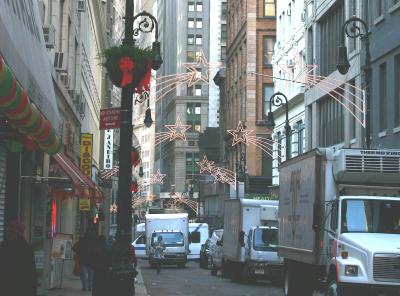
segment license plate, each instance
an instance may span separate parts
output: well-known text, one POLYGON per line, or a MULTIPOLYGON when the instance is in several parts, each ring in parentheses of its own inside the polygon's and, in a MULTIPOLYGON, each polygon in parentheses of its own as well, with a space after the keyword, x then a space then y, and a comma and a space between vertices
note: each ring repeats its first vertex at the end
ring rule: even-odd
POLYGON ((263 275, 264 273, 264 269, 255 269, 255 274, 258 275, 263 275))

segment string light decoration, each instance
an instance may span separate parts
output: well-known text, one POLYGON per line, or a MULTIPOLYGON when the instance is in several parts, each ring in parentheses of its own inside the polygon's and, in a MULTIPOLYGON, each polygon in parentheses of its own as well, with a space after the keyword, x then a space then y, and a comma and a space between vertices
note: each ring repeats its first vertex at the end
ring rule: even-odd
POLYGON ((186 133, 191 127, 191 125, 183 125, 179 116, 177 116, 176 123, 172 125, 165 125, 165 126, 168 131, 169 132, 164 132, 156 133, 155 140, 155 144, 156 146, 161 143, 167 140, 172 141, 177 140, 181 140, 186 141, 186 133))
POLYGON ((160 170, 158 169, 156 173, 151 175, 148 181, 149 186, 150 185, 153 184, 163 184, 163 179, 165 178, 166 174, 161 174, 160 170))
POLYGON ((236 173, 228 169, 221 167, 215 166, 213 161, 208 160, 206 156, 204 156, 202 160, 196 163, 200 168, 200 173, 204 172, 209 174, 214 177, 214 182, 217 183, 217 182, 230 184, 231 186, 235 186, 236 182, 236 173))
POLYGON ((109 179, 114 175, 119 172, 119 166, 115 166, 110 170, 104 170, 104 169, 99 171, 99 178, 103 180, 105 180, 109 179))
POLYGON ((185 84, 190 87, 197 83, 209 84, 210 80, 210 72, 215 69, 219 67, 219 64, 214 65, 209 63, 205 56, 204 52, 202 50, 197 54, 195 63, 183 63, 182 66, 188 71, 185 73, 181 73, 173 74, 162 76, 156 78, 157 86, 160 87, 156 92, 157 101, 161 100, 168 94, 173 91, 178 87, 185 84))
MULTIPOLYGON (((366 126, 366 103, 363 97, 357 96, 357 91, 364 95, 364 90, 350 83, 340 79, 337 79, 319 75, 312 74, 318 66, 306 64, 301 68, 299 73, 296 77, 292 76, 291 78, 279 77, 262 73, 253 72, 249 72, 249 74, 258 76, 267 77, 292 83, 296 83, 303 84, 308 89, 315 87, 333 99, 355 118, 358 123, 365 128, 366 126), (354 99, 354 101, 348 98, 347 95, 354 99), (360 114, 360 118, 357 114, 358 111, 360 114)), ((290 65, 276 65, 279 67, 288 75, 293 75, 293 72, 288 71, 290 65)))
POLYGON ((198 202, 195 201, 188 198, 187 199, 187 195, 182 193, 176 192, 170 197, 175 201, 173 202, 174 206, 177 206, 178 204, 182 204, 186 205, 197 214, 198 214, 198 202))
POLYGON ((114 203, 110 205, 110 213, 114 214, 117 213, 118 208, 116 204, 117 203, 114 203))
POLYGON ((237 127, 237 128, 233 130, 227 130, 227 132, 233 136, 232 145, 232 147, 238 144, 242 143, 248 146, 251 144, 259 148, 266 153, 271 157, 273 157, 273 144, 277 144, 279 146, 280 144, 274 140, 251 135, 254 131, 255 130, 250 130, 244 129, 243 124, 240 120, 237 127))

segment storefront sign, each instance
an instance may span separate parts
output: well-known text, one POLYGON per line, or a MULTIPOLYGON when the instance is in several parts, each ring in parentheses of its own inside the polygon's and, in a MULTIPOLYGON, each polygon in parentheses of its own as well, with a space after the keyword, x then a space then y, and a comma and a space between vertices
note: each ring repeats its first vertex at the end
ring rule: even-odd
POLYGON ((104 136, 104 169, 107 170, 111 170, 113 167, 113 130, 109 129, 105 131, 104 136))
POLYGON ((79 210, 82 211, 90 211, 90 199, 82 198, 79 201, 79 210))
POLYGON ((100 114, 100 130, 111 129, 119 128, 120 126, 120 108, 110 108, 106 109, 101 109, 100 114))
POLYGON ((73 256, 72 255, 72 248, 73 236, 69 234, 57 233, 53 239, 51 257, 56 259, 60 259, 71 260, 73 256))
POLYGON ((48 53, 43 35, 42 22, 38 4, 41 1, 23 0, 0 0, 0 52, 6 62, 21 85, 26 91, 30 99, 51 123, 54 127, 58 126, 59 115, 53 86, 48 53))
POLYGON ((84 133, 86 134, 81 134, 80 157, 80 168, 86 177, 87 176, 90 180, 92 176, 92 156, 93 136, 92 134, 84 133))

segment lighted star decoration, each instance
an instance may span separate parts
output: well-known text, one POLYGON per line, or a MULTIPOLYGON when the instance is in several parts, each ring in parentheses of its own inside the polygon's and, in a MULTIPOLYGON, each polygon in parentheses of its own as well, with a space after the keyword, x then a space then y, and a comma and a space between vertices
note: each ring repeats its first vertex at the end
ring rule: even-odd
POLYGON ((148 183, 151 184, 163 184, 163 180, 166 175, 167 174, 161 174, 160 170, 158 169, 156 173, 151 175, 148 183))
POLYGON ((244 128, 242 123, 240 120, 237 127, 235 130, 227 130, 227 132, 233 136, 232 146, 234 146, 239 143, 248 144, 248 135, 252 133, 254 131, 252 130, 248 130, 244 128))
POLYGON ((214 167, 213 164, 215 163, 212 161, 208 160, 206 156, 204 156, 202 161, 197 162, 197 164, 200 168, 200 173, 207 172, 211 174, 214 167))
POLYGON ((170 142, 176 140, 181 140, 186 141, 186 133, 191 127, 191 125, 186 125, 182 124, 182 122, 179 116, 177 116, 177 119, 175 124, 171 125, 165 125, 165 126, 168 131, 169 132, 165 132, 157 133, 155 139, 155 145, 157 145, 164 141, 169 140, 170 142))
POLYGON ((228 169, 221 167, 215 166, 213 161, 208 160, 206 156, 204 156, 202 160, 196 163, 200 168, 200 173, 204 173, 202 172, 208 173, 214 178, 214 182, 217 183, 217 182, 230 184, 231 186, 235 186, 236 180, 236 173, 228 169))
POLYGON ((186 69, 186 73, 181 73, 173 74, 162 76, 156 78, 158 88, 156 93, 157 101, 162 99, 168 94, 177 89, 177 87, 185 84, 189 87, 199 83, 204 84, 209 84, 210 80, 210 72, 220 66, 219 64, 214 65, 209 63, 202 49, 196 57, 196 61, 193 63, 183 63, 182 66, 186 69))
POLYGON ((198 202, 188 198, 187 194, 182 193, 178 192, 175 192, 171 197, 173 200, 173 206, 175 207, 180 204, 185 204, 197 214, 198 212, 198 202))
POLYGON ((242 143, 246 145, 246 146, 253 145, 259 148, 266 153, 271 157, 273 157, 273 144, 280 145, 279 143, 271 139, 263 137, 256 136, 250 134, 253 134, 254 130, 248 130, 244 128, 242 123, 240 120, 236 130, 227 130, 227 132, 233 136, 232 146, 242 143))
MULTIPOLYGON (((358 123, 365 128, 366 126, 366 103, 364 97, 364 90, 348 82, 343 79, 339 79, 313 74, 318 65, 310 65, 306 64, 300 69, 299 73, 295 78, 294 76, 287 78, 278 77, 262 73, 253 72, 249 72, 249 74, 281 80, 289 82, 303 84, 308 89, 315 87, 323 92, 328 96, 333 99, 355 118, 358 123)), ((292 75, 289 65, 277 65, 287 74, 292 75)))
POLYGON ((114 175, 119 172, 119 166, 115 166, 110 170, 108 170, 104 169, 99 171, 99 178, 103 180, 105 180, 109 179, 114 175))
POLYGON ((116 204, 114 203, 110 205, 110 213, 117 213, 118 208, 116 204))

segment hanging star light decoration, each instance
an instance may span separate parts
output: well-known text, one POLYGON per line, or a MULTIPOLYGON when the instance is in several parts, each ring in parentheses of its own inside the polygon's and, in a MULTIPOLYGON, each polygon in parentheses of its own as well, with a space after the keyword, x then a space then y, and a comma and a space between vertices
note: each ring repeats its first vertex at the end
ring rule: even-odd
POLYGON ((202 161, 197 162, 197 164, 200 168, 200 173, 207 172, 211 174, 214 167, 214 165, 213 167, 214 162, 207 159, 207 156, 204 156, 202 161))
POLYGON ((155 145, 157 145, 164 141, 169 140, 170 142, 176 140, 181 140, 186 141, 186 133, 191 127, 191 125, 186 125, 182 124, 182 122, 179 116, 177 116, 177 119, 175 124, 171 125, 165 125, 165 127, 170 131, 166 132, 156 133, 155 145))
POLYGON ((252 133, 254 131, 252 130, 248 130, 244 128, 242 123, 240 120, 237 127, 235 130, 227 130, 227 132, 233 136, 232 146, 234 146, 239 143, 242 143, 246 145, 248 144, 248 135, 252 133))
POLYGON ((110 213, 117 213, 118 208, 116 204, 114 203, 110 205, 110 213))
POLYGON ((163 184, 163 180, 166 175, 167 174, 161 174, 160 170, 158 169, 156 173, 151 175, 149 180, 148 184, 163 184))
POLYGON ((212 174, 213 178, 214 176, 214 183, 221 182, 221 183, 225 183, 226 181, 225 177, 220 168, 217 168, 215 172, 215 173, 212 174))

